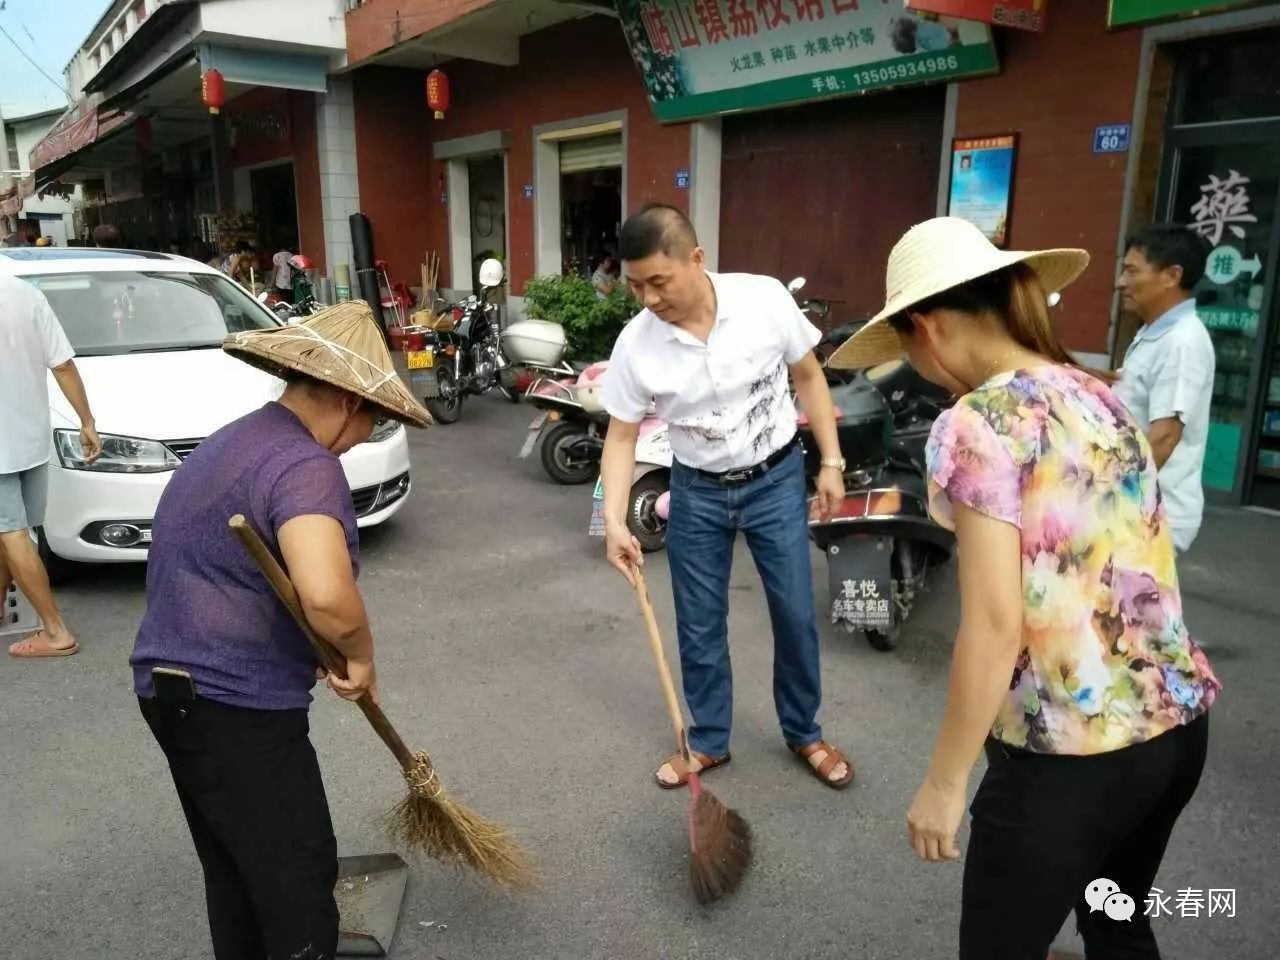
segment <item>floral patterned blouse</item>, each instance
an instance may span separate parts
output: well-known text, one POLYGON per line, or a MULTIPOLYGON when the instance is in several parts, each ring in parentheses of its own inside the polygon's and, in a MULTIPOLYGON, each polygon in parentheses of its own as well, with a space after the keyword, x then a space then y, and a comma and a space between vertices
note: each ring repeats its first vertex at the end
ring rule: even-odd
POLYGON ((1037 752, 1076 755, 1098 754, 1142 742, 1202 715, 1222 688, 1203 652, 1190 637, 1183 621, 1174 550, 1148 442, 1124 406, 1102 382, 1072 367, 1047 365, 997 375, 964 397, 936 420, 927 449, 931 512, 940 523, 951 528, 953 501, 1019 528, 1021 534, 1024 608, 1022 648, 991 735, 1000 741, 1037 752))

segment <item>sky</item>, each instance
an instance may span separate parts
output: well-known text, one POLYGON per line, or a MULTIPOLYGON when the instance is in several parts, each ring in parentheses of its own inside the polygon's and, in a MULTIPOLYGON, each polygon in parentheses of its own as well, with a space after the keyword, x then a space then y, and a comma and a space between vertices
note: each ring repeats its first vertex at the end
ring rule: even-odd
MULTIPOLYGON (((0 27, 47 73, 61 84, 63 80, 63 70, 94 25, 110 5, 110 0, 0 0, 0 27)), ((11 117, 67 105, 66 96, 23 57, 8 39, 0 33, 0 115, 11 117)))

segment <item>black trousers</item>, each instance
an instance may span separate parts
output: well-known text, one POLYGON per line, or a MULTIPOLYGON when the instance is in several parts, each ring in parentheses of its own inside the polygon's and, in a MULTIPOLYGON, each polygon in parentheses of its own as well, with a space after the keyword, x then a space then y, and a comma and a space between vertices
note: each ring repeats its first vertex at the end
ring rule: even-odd
POLYGON ((971 834, 965 860, 960 938, 960 960, 1042 960, 1073 907, 1089 960, 1156 960, 1160 957, 1149 919, 1144 915, 1147 899, 1176 820, 1196 790, 1205 761, 1209 720, 1206 715, 1144 743, 1107 753, 1080 757, 1037 754, 987 742, 988 769, 973 801, 971 834), (1102 910, 1092 912, 1084 897, 1085 887, 1101 877, 1112 881, 1135 902, 1131 921, 1112 919, 1102 910))
POLYGON ((333 894, 337 871, 336 843, 316 755, 308 737, 308 719, 306 710, 265 711, 232 707, 201 698, 184 701, 139 699, 142 712, 167 759, 203 870, 214 956, 219 960, 331 960, 337 948, 339 916, 333 894))

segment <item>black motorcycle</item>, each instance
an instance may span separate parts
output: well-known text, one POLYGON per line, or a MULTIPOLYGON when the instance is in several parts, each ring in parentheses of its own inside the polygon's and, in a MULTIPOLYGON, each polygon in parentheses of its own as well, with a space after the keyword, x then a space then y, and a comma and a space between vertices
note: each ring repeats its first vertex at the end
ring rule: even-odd
MULTIPOLYGON (((834 516, 821 520, 812 501, 809 525, 811 539, 827 555, 832 623, 849 632, 861 632, 877 650, 892 650, 931 569, 949 560, 955 536, 929 518, 924 451, 933 421, 952 401, 950 395, 924 380, 903 360, 851 374, 845 382, 832 383, 831 392, 837 411, 837 429, 842 456, 846 461, 844 501, 834 516)), ((807 473, 811 486, 820 466, 820 456, 805 419, 801 420, 802 437, 807 473)))
POLYGON ((414 332, 422 335, 422 348, 409 351, 406 360, 413 390, 424 398, 424 405, 439 424, 451 424, 459 419, 464 398, 469 395, 480 395, 496 388, 502 391, 504 369, 508 366, 500 347, 500 327, 497 304, 491 302, 491 295, 504 281, 504 269, 498 260, 488 260, 480 267, 480 291, 443 312, 444 324, 414 332))

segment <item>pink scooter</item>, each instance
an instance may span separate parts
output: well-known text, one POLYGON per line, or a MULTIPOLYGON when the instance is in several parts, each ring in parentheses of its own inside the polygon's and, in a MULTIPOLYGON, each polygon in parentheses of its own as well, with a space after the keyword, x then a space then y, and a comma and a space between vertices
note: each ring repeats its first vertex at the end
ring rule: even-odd
MULTIPOLYGON (((635 465, 627 515, 628 527, 646 553, 664 549, 668 514, 670 473, 673 461, 667 424, 651 414, 641 421, 636 449, 635 465)), ((604 536, 603 482, 598 478, 593 493, 593 510, 588 532, 593 536, 604 536)), ((597 379, 586 399, 587 406, 599 402, 599 381, 597 379)))
POLYGON ((542 411, 530 426, 530 434, 520 452, 521 459, 530 456, 535 446, 540 446, 540 458, 545 471, 557 483, 572 485, 590 482, 597 474, 609 417, 600 400, 599 389, 608 364, 603 361, 590 365, 579 373, 570 367, 531 367, 535 378, 525 392, 525 400, 542 411))

